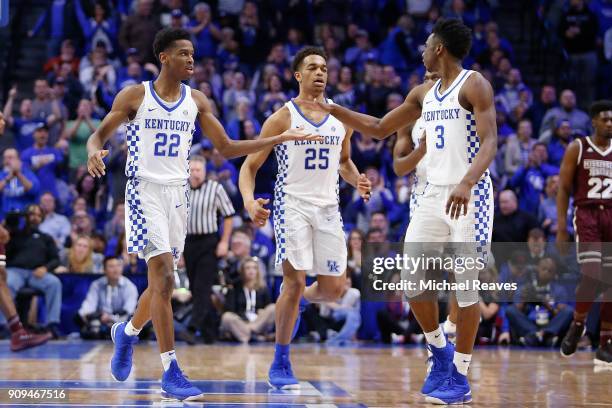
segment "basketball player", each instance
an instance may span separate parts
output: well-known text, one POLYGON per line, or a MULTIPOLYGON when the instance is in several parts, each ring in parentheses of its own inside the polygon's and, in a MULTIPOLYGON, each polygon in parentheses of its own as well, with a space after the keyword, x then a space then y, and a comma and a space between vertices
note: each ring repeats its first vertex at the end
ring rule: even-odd
POLYGON ((595 355, 594 364, 604 366, 612 366, 612 284, 612 252, 610 248, 612 237, 612 101, 604 100, 593 103, 590 110, 594 132, 594 136, 577 139, 568 146, 561 165, 559 189, 557 196, 557 217, 558 223, 557 242, 562 243, 568 240, 566 217, 568 209, 569 196, 573 193, 575 206, 574 221, 576 236, 578 262, 581 269, 581 279, 576 290, 576 304, 573 321, 561 344, 561 354, 566 357, 575 353, 579 341, 585 332, 585 321, 591 305, 598 295, 603 291, 603 299, 600 318, 601 322, 599 347, 595 355))
MULTIPOLYGON (((437 22, 423 52, 423 61, 427 70, 441 77, 435 84, 422 84, 411 90, 403 103, 380 119, 320 101, 311 104, 331 114, 351 128, 382 139, 413 122, 420 116, 423 120, 426 133, 427 169, 428 183, 406 232, 405 242, 472 242, 480 255, 486 258, 487 247, 491 239, 493 212, 493 191, 488 169, 496 154, 497 140, 493 91, 490 84, 480 73, 462 69, 461 62, 471 48, 471 30, 459 20, 449 19, 437 22)), ((458 307, 456 349, 446 340, 438 323, 438 300, 410 300, 411 308, 424 332, 434 360, 421 391, 429 402, 439 404, 460 404, 472 401, 467 375, 480 317, 477 291, 457 291, 458 307)), ((461 274, 455 274, 455 279, 459 279, 461 274)))
MULTIPOLYGON (((274 147, 278 163, 278 172, 275 186, 274 209, 274 227, 277 247, 275 263, 283 269, 283 283, 280 295, 277 301, 275 354, 269 373, 269 384, 276 389, 299 389, 299 383, 293 374, 289 356, 289 345, 298 327, 299 305, 302 295, 307 302, 330 302, 338 299, 343 289, 347 259, 347 250, 338 201, 338 174, 359 191, 360 196, 368 200, 371 187, 370 182, 364 174, 359 174, 355 165, 350 159, 350 140, 352 129, 347 128, 332 115, 324 114, 318 110, 307 109, 301 104, 307 100, 323 100, 327 79, 326 57, 322 50, 312 47, 305 47, 297 53, 293 61, 294 78, 299 82, 299 93, 296 99, 288 102, 264 122, 260 137, 263 141, 276 133, 302 127, 309 133, 320 134, 324 139, 320 142, 296 141, 283 143, 274 147), (316 282, 305 288, 305 277, 308 270, 313 270, 317 275, 316 282)), ((271 212, 263 206, 270 200, 254 199, 255 176, 271 151, 271 147, 248 156, 240 171, 239 186, 247 210, 251 218, 259 225, 264 225, 271 212)))
POLYGON ((196 119, 215 147, 226 157, 237 157, 289 140, 319 140, 314 136, 308 136, 297 128, 270 138, 253 141, 231 141, 211 111, 210 103, 200 91, 191 89, 180 82, 190 78, 193 73, 193 47, 187 30, 167 28, 156 34, 153 49, 162 66, 160 76, 155 80, 126 88, 117 95, 111 110, 95 133, 88 140, 88 169, 91 175, 101 177, 106 173, 103 159, 109 152, 102 148, 121 123, 127 121, 128 160, 126 166, 126 241, 129 253, 137 253, 147 261, 149 287, 141 295, 135 314, 129 322, 115 324, 110 331, 116 348, 111 362, 112 376, 119 381, 124 381, 131 371, 133 346, 141 329, 151 318, 157 337, 164 371, 162 377, 162 397, 183 400, 199 399, 202 392, 187 381, 179 368, 175 358, 171 296, 174 284, 173 271, 184 245, 188 212, 188 156, 196 119))
MULTIPOLYGON (((426 162, 427 158, 426 154, 425 131, 423 119, 419 117, 416 122, 402 129, 397 132, 397 139, 393 153, 393 166, 395 173, 399 176, 404 176, 409 174, 414 170, 413 181, 409 205, 410 217, 412 217, 418 204, 418 198, 423 195, 427 183, 426 170, 427 166, 426 162)), ((452 292, 449 296, 449 314, 443 324, 443 330, 448 340, 454 343, 456 334, 457 310, 458 306, 456 298, 452 292)), ((426 71, 424 78, 424 83, 434 84, 439 78, 437 74, 426 71)))

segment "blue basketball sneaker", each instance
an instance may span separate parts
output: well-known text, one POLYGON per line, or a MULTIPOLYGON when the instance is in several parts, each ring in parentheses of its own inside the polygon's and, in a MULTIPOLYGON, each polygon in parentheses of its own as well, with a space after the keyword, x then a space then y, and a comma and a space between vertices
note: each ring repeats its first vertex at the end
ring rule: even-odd
POLYGON ((426 397, 426 402, 441 405, 457 405, 470 403, 472 401, 471 390, 466 376, 462 375, 458 371, 453 363, 451 373, 440 387, 430 393, 426 397))
POLYGON ((128 377, 130 373, 132 365, 133 345, 138 342, 138 336, 128 336, 124 330, 127 322, 114 323, 111 329, 111 337, 114 344, 114 353, 111 362, 111 376, 117 381, 125 381, 128 377))
POLYGON ((421 393, 426 395, 438 388, 448 377, 452 365, 455 348, 453 344, 448 341, 445 348, 439 348, 429 345, 426 346, 431 354, 427 361, 430 365, 427 376, 421 390, 421 393))
POLYGON ((173 360, 168 369, 163 373, 161 381, 161 394, 164 399, 175 399, 181 401, 192 401, 201 399, 203 396, 203 392, 199 389, 193 386, 185 377, 180 369, 176 360, 173 360))
POLYGON ((271 368, 270 366, 268 384, 273 388, 283 390, 291 390, 300 389, 300 384, 293 373, 291 364, 288 358, 283 358, 280 363, 273 362, 271 368))

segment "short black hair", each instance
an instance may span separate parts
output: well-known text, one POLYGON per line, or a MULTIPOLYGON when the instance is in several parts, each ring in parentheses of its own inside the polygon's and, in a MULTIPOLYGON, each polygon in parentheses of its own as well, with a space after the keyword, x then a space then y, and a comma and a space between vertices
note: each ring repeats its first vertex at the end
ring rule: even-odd
POLYGON ((459 19, 439 19, 435 25, 432 32, 442 43, 452 56, 462 61, 468 54, 471 48, 472 42, 472 30, 459 19))
POLYGON ((110 256, 106 256, 103 261, 103 265, 104 269, 106 267, 108 262, 112 260, 117 260, 122 261, 122 258, 118 257, 120 256, 108 255, 110 256))
POLYGON ((318 47, 311 46, 307 46, 299 50, 295 56, 292 63, 292 71, 295 72, 299 71, 300 66, 305 58, 311 55, 318 55, 322 57, 327 61, 327 55, 324 50, 318 47))
POLYGON ((600 114, 601 112, 610 111, 612 110, 612 100, 600 100, 592 103, 589 110, 590 112, 590 118, 594 118, 600 114))
POLYGON ((191 41, 191 34, 187 30, 180 28, 165 28, 158 32, 155 37, 153 44, 153 49, 155 57, 159 60, 160 53, 165 51, 172 46, 173 42, 180 40, 187 40, 191 41))

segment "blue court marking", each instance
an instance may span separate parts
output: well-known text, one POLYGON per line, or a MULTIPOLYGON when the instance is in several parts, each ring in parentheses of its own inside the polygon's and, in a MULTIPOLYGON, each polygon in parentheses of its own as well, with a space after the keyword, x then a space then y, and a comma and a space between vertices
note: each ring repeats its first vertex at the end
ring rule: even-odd
POLYGON ((0 341, 0 359, 56 359, 79 360, 88 352, 101 343, 97 342, 84 342, 78 341, 74 342, 68 341, 56 341, 50 342, 42 346, 28 349, 16 353, 9 350, 9 340, 0 341))
MULTIPOLYGON (((249 382, 245 381, 217 380, 192 380, 191 382, 206 394, 211 395, 262 395, 286 397, 350 397, 350 394, 332 382, 326 381, 320 381, 302 382, 302 390, 290 391, 274 390, 264 381, 249 382)), ((77 389, 95 391, 127 391, 136 393, 147 394, 152 392, 159 393, 160 385, 160 380, 128 380, 124 382, 117 382, 113 380, 102 381, 98 380, 47 380, 38 379, 34 380, 0 380, 0 389, 17 388, 52 388, 72 390, 77 389)))

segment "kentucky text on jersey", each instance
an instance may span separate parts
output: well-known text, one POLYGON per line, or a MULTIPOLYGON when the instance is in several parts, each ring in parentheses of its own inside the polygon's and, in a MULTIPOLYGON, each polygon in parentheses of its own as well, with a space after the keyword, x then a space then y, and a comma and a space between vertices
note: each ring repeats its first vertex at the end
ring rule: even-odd
POLYGON ((294 141, 294 145, 298 146, 299 145, 311 145, 315 144, 326 145, 339 145, 341 142, 341 136, 336 136, 333 135, 329 136, 322 136, 323 140, 321 141, 299 140, 294 141))
POLYGON ((422 116, 425 121, 431 121, 446 120, 459 119, 460 109, 445 109, 430 111, 424 111, 422 116))
POLYGON ((176 131, 185 132, 189 131, 189 129, 193 122, 173 120, 167 119, 145 119, 145 129, 169 130, 176 131))
POLYGON ((607 177, 612 178, 612 161, 600 160, 588 159, 584 159, 584 168, 588 170, 591 177, 596 176, 603 176, 607 177))

